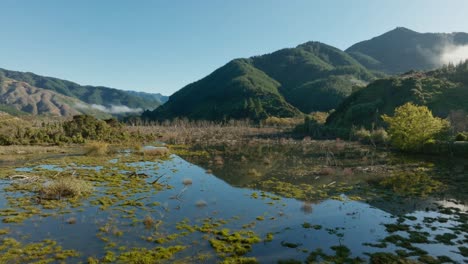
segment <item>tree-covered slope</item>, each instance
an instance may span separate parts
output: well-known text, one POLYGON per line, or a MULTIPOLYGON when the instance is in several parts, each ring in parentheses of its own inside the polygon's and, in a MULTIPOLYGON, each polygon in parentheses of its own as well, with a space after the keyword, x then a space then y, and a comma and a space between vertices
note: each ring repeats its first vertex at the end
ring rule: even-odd
POLYGON ((444 63, 443 56, 444 54, 457 46, 468 45, 468 33, 420 33, 401 27, 371 39, 357 43, 345 51, 370 70, 382 71, 389 74, 400 74, 412 70, 432 70, 439 67, 444 63))
POLYGON ((431 111, 437 116, 445 118, 452 110, 463 110, 468 111, 468 62, 455 66, 447 66, 435 71, 427 72, 412 72, 399 76, 378 80, 368 85, 367 87, 356 92, 346 99, 327 120, 327 125, 331 126, 347 128, 354 126, 364 126, 369 128, 373 125, 378 126, 382 125, 381 115, 385 114, 392 115, 395 108, 402 105, 407 102, 411 102, 415 104, 428 106, 431 111))
POLYGON ((153 109, 161 105, 160 99, 149 96, 144 96, 138 95, 125 91, 112 88, 97 86, 83 86, 72 82, 51 77, 46 77, 27 72, 10 71, 4 69, 0 69, 0 73, 1 73, 8 78, 27 83, 32 86, 53 91, 63 95, 76 98, 86 103, 100 105, 108 107, 115 106, 125 106, 130 108, 153 109))
POLYGON ((232 61, 201 80, 187 86, 172 95, 166 104, 152 112, 146 112, 142 117, 156 120, 169 119, 177 117, 185 117, 193 119, 203 119, 216 120, 228 118, 246 118, 257 119, 272 116, 284 117, 297 116, 300 112, 307 113, 314 111, 328 111, 336 107, 345 98, 351 94, 353 86, 364 85, 369 81, 374 79, 376 75, 368 71, 354 59, 343 51, 318 42, 309 42, 293 48, 284 49, 270 54, 232 61))
POLYGON ((183 117, 194 119, 220 120, 233 118, 237 119, 248 118, 256 120, 264 118, 270 115, 284 117, 291 117, 301 114, 298 110, 286 102, 278 90, 280 84, 261 71, 252 66, 250 61, 245 59, 238 59, 230 62, 206 77, 185 87, 172 95, 167 103, 152 112, 148 111, 143 114, 144 118, 155 120, 169 119, 179 117, 183 117))

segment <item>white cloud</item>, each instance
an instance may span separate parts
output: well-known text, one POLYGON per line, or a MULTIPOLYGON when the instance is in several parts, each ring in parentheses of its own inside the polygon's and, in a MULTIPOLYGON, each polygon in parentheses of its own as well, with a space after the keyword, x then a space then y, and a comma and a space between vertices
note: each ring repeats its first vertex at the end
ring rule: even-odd
POLYGON ((461 46, 457 46, 452 44, 448 45, 446 45, 442 50, 442 52, 440 56, 440 64, 447 64, 451 63, 456 64, 463 61, 468 60, 468 45, 461 46))
POLYGON ((138 113, 143 111, 143 109, 141 108, 131 108, 127 106, 117 105, 112 105, 108 107, 102 105, 94 104, 88 105, 81 103, 76 103, 75 106, 80 109, 95 109, 104 112, 112 114, 131 113, 138 113))

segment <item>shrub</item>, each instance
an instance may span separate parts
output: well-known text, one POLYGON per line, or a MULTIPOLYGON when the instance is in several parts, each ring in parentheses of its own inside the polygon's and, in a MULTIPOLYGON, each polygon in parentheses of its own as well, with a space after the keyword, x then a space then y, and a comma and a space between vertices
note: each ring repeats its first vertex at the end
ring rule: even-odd
POLYGON ((456 141, 468 141, 468 133, 458 133, 456 137, 455 138, 456 141))
POLYGON ((374 130, 371 133, 371 137, 372 141, 376 144, 385 144, 388 142, 389 138, 389 136, 385 129, 381 128, 374 130))
POLYGON ((399 149, 406 151, 420 151, 424 145, 428 140, 434 139, 446 132, 450 124, 445 120, 433 116, 431 111, 425 106, 418 106, 411 103, 407 103, 397 108, 396 107, 394 116, 392 117, 385 115, 382 116, 383 120, 389 125, 389 133, 392 144, 399 149))
POLYGON ((369 143, 371 139, 371 132, 368 130, 362 127, 358 130, 355 130, 352 132, 354 137, 360 142, 369 143))

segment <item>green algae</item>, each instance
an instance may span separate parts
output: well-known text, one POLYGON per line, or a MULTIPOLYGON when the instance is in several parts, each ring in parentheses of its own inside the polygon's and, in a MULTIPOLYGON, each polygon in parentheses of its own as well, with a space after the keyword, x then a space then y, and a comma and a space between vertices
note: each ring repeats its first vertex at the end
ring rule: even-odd
POLYGON ((4 238, 0 243, 0 263, 28 263, 35 262, 46 263, 50 263, 54 262, 58 260, 67 260, 67 259, 79 256, 78 252, 71 250, 65 250, 60 246, 58 246, 56 241, 50 240, 45 240, 41 242, 35 243, 23 244, 19 242, 12 238, 4 238))
POLYGON ((116 259, 116 263, 120 263, 143 264, 149 264, 158 263, 164 260, 169 260, 173 258, 175 254, 185 249, 187 247, 178 245, 180 246, 160 247, 156 247, 152 249, 142 248, 135 248, 129 251, 121 253, 116 259))
POLYGON ((439 191, 445 186, 439 181, 434 179, 425 173, 423 172, 412 172, 408 173, 402 172, 386 178, 380 182, 380 185, 384 187, 389 188, 394 192, 400 195, 405 196, 420 196, 424 197, 437 191, 439 191))

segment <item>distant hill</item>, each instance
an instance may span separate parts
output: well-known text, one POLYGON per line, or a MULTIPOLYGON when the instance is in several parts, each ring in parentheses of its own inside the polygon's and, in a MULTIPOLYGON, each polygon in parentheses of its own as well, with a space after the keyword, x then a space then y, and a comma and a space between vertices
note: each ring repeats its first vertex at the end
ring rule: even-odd
POLYGON ((351 94, 354 85, 363 85, 381 75, 369 71, 346 53, 338 49, 319 42, 309 42, 293 48, 285 49, 269 54, 243 59, 237 59, 232 61, 200 80, 186 86, 171 96, 168 102, 154 111, 148 111, 143 114, 144 118, 155 120, 169 119, 179 117, 214 120, 246 118, 257 120, 270 116, 287 117, 297 116, 314 111, 327 111, 337 107, 342 100, 351 94))
POLYGON ((97 86, 83 86, 72 82, 51 77, 46 77, 27 72, 9 71, 11 70, 0 69, 0 74, 1 74, 10 79, 26 83, 34 87, 49 90, 70 97, 75 98, 87 104, 94 105, 95 108, 114 114, 124 112, 133 112, 142 111, 145 109, 155 109, 163 103, 164 99, 165 98, 154 94, 143 96, 142 93, 125 91, 112 88, 97 86))
POLYGON ((426 105, 432 110, 435 115, 446 119, 451 110, 461 110, 468 111, 468 61, 457 66, 447 66, 435 71, 423 72, 411 72, 398 76, 378 80, 353 94, 345 100, 327 120, 327 125, 331 126, 347 128, 354 126, 358 127, 362 126, 370 128, 372 125, 381 126, 383 121, 380 117, 383 114, 392 115, 395 108, 402 105, 407 102, 412 102, 418 105, 426 105))
POLYGON ((367 68, 371 70, 382 71, 388 74, 400 74, 412 70, 432 70, 450 62, 456 63, 468 58, 458 58, 452 53, 456 52, 456 48, 468 44, 468 33, 419 33, 403 27, 399 27, 384 34, 368 40, 360 42, 350 47, 345 51, 367 68))
POLYGON ((110 115, 91 106, 75 98, 63 95, 53 91, 32 86, 25 82, 10 79, 2 77, 0 81, 0 111, 2 111, 14 115, 22 115, 27 114, 38 115, 61 116, 70 116, 84 113, 85 114, 90 114, 99 117, 106 118, 110 117, 110 115))
POLYGON ((165 96, 159 93, 152 93, 133 91, 124 91, 127 92, 129 94, 145 99, 151 99, 156 101, 160 103, 161 104, 163 104, 168 101, 169 97, 170 96, 165 96))

